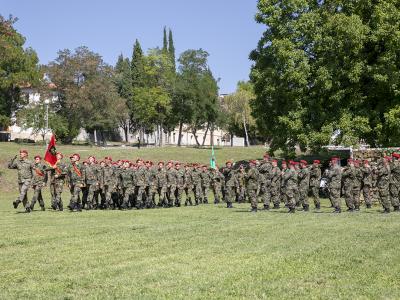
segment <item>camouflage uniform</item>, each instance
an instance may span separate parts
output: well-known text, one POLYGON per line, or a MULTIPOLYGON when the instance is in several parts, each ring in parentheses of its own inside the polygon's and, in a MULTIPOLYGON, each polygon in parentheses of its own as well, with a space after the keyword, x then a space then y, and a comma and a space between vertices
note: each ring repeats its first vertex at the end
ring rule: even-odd
POLYGON ((208 194, 210 186, 211 181, 211 177, 209 171, 203 169, 200 174, 201 180, 201 184, 203 199, 203 203, 208 204, 208 194))
POLYGON ((40 206, 43 211, 45 210, 45 206, 42 195, 42 189, 44 186, 46 178, 46 167, 43 163, 39 162, 40 163, 34 163, 33 166, 32 189, 33 187, 34 193, 30 207, 32 211, 36 202, 37 201, 38 201, 40 206))
POLYGON ((222 184, 224 180, 224 177, 218 169, 213 169, 211 175, 211 183, 214 196, 214 204, 218 204, 220 201, 222 194, 222 184))
POLYGON ((284 173, 282 177, 282 180, 284 185, 285 191, 285 196, 288 209, 289 207, 289 212, 295 212, 295 206, 296 204, 295 195, 298 183, 297 173, 296 170, 289 168, 284 173))
POLYGON ((87 165, 84 172, 85 176, 85 180, 87 192, 87 197, 86 202, 87 204, 86 209, 91 209, 96 208, 98 204, 95 200, 96 194, 99 188, 99 167, 94 163, 87 165))
POLYGON ((335 212, 341 213, 341 203, 340 199, 341 193, 341 186, 342 174, 340 166, 338 164, 334 163, 329 170, 327 174, 327 175, 329 182, 329 195, 331 202, 335 208, 335 212))
POLYGON ((17 155, 9 162, 8 167, 10 169, 17 169, 18 171, 19 196, 14 203, 14 208, 17 208, 20 202, 22 202, 27 212, 31 211, 30 210, 30 204, 27 197, 27 193, 31 185, 32 177, 33 175, 32 170, 33 166, 32 162, 26 159, 17 159, 17 155))
POLYGON ((130 199, 131 195, 135 192, 135 187, 133 175, 134 171, 128 167, 123 169, 122 169, 119 175, 120 179, 120 182, 123 193, 123 201, 121 207, 122 209, 126 209, 129 207, 130 199))
POLYGON ((246 182, 247 192, 249 199, 251 203, 252 211, 257 211, 258 202, 257 195, 257 191, 259 184, 260 176, 259 172, 255 166, 255 164, 251 164, 250 168, 245 176, 246 182))
POLYGON ((180 207, 182 199, 182 194, 184 193, 185 189, 185 170, 182 168, 178 168, 180 169, 176 169, 177 186, 176 193, 176 201, 175 205, 178 207, 180 207))
POLYGON ((383 161, 381 162, 380 162, 377 168, 377 184, 379 195, 380 201, 386 213, 390 212, 390 204, 391 206, 390 199, 389 189, 390 185, 390 176, 391 174, 389 165, 386 165, 383 161))
POLYGON ((345 200, 347 206, 350 211, 354 210, 355 206, 354 200, 353 187, 355 181, 356 175, 356 171, 354 166, 353 165, 349 165, 344 168, 342 172, 343 188, 343 193, 345 200))
POLYGON ((168 203, 169 207, 172 207, 176 201, 175 193, 177 186, 177 172, 175 168, 173 167, 171 167, 167 169, 167 193, 168 203))
POLYGON ((363 176, 362 182, 363 184, 362 190, 363 192, 363 197, 367 208, 370 208, 372 203, 371 198, 371 194, 372 190, 373 178, 372 169, 369 165, 365 166, 361 168, 361 169, 363 176))
POLYGON ((54 196, 53 200, 52 207, 54 210, 58 209, 63 212, 63 204, 61 195, 62 195, 64 184, 66 179, 68 179, 67 176, 67 167, 63 162, 59 161, 57 161, 54 167, 51 171, 52 176, 51 178, 54 190, 54 196))
POLYGON ((197 169, 199 168, 194 167, 192 171, 192 177, 193 187, 195 198, 195 205, 198 205, 202 198, 201 178, 200 171, 197 169))
POLYGON ((136 206, 139 210, 139 208, 144 208, 146 205, 146 197, 147 177, 147 171, 146 167, 142 166, 140 166, 136 172, 136 206))
POLYGON ((271 180, 271 176, 272 166, 270 162, 268 161, 264 161, 259 165, 258 169, 260 174, 261 174, 260 179, 260 186, 261 196, 264 207, 264 208, 268 208, 270 206, 271 194, 270 186, 271 180))
POLYGON ((113 205, 112 196, 116 191, 117 181, 117 175, 115 171, 115 168, 110 164, 108 164, 103 167, 101 171, 102 171, 103 187, 102 187, 105 198, 105 208, 109 208, 113 205))
POLYGON ((161 167, 163 168, 158 168, 157 173, 158 192, 159 198, 158 206, 167 206, 167 174, 165 168, 161 167))
POLYGON ((84 176, 83 171, 84 173, 82 166, 78 163, 71 163, 68 168, 68 176, 71 195, 70 205, 70 209, 72 210, 76 210, 81 211, 80 195, 81 189, 84 185, 84 176))
POLYGON ((241 203, 245 202, 246 196, 246 176, 245 171, 243 168, 239 168, 236 173, 237 188, 236 191, 236 198, 237 202, 241 203))
POLYGON ((305 211, 309 210, 308 196, 309 186, 310 176, 310 172, 309 168, 305 167, 299 170, 298 175, 299 183, 298 181, 299 197, 299 201, 305 211))
MULTIPOLYGON (((271 179, 270 185, 270 189, 271 199, 273 203, 275 209, 278 209, 280 205, 280 196, 281 176, 281 171, 278 166, 273 166, 271 172, 270 180, 271 179)), ((269 209, 269 206, 264 206, 265 209, 269 209)))
POLYGON ((320 205, 319 192, 321 177, 321 168, 320 170, 319 166, 313 165, 310 170, 310 188, 311 194, 314 200, 314 202, 316 209, 320 209, 320 205))
POLYGON ((362 184, 363 174, 359 166, 355 167, 355 176, 353 184, 353 196, 354 206, 355 210, 359 210, 360 206, 360 196, 361 188, 362 184))
POLYGON ((147 173, 148 175, 148 206, 154 208, 156 204, 155 203, 155 198, 157 191, 158 184, 157 177, 157 171, 156 167, 153 166, 149 168, 147 173))
POLYGON ((394 208, 395 211, 398 211, 400 203, 399 204, 400 184, 400 161, 398 160, 394 160, 390 165, 391 172, 390 183, 390 187, 391 203, 394 208))
POLYGON ((184 177, 184 187, 186 196, 185 205, 185 206, 190 205, 192 206, 193 205, 191 195, 193 193, 193 189, 192 170, 188 167, 185 168, 184 177))
POLYGON ((222 172, 224 176, 225 182, 225 191, 226 195, 227 208, 232 208, 232 202, 234 201, 235 197, 235 187, 236 183, 235 172, 232 168, 233 167, 225 167, 222 172))

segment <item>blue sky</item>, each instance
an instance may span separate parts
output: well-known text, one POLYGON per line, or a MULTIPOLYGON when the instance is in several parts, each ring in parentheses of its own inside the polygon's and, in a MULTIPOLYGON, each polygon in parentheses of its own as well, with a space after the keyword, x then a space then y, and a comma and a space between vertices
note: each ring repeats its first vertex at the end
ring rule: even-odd
POLYGON ((234 91, 238 80, 247 80, 252 62, 248 59, 249 52, 255 48, 264 28, 254 21, 257 0, 149 0, 145 1, 129 0, 100 1, 90 0, 66 0, 62 1, 38 0, 0 0, 0 14, 6 17, 10 14, 20 19, 15 26, 27 39, 26 45, 32 47, 37 51, 41 63, 45 64, 55 59, 59 49, 72 49, 84 45, 103 56, 107 63, 114 65, 119 54, 131 57, 133 41, 138 38, 144 50, 162 45, 162 31, 164 26, 170 27, 173 31, 177 57, 185 50, 202 48, 210 53, 209 64, 216 78, 220 78, 220 93, 229 93, 234 91))

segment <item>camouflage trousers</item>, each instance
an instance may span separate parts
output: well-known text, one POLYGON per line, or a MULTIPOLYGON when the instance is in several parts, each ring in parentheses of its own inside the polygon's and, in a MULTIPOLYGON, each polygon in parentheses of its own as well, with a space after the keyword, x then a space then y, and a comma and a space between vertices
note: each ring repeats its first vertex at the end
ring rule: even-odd
POLYGON ((214 203, 219 203, 222 195, 221 184, 217 184, 215 182, 212 186, 213 193, 214 197, 214 203))
POLYGON ((166 202, 167 200, 167 187, 164 185, 160 187, 158 187, 158 195, 159 197, 158 206, 161 206, 167 204, 166 202))
POLYGON ((226 201, 229 205, 230 204, 235 200, 235 187, 233 186, 226 186, 225 190, 226 196, 225 194, 226 200, 226 201))
POLYGON ((390 189, 391 202, 394 208, 399 206, 399 192, 400 194, 399 184, 397 183, 392 183, 391 182, 389 190, 390 189))
POLYGON ((31 204, 30 206, 33 211, 34 206, 38 200, 40 207, 44 208, 45 206, 44 201, 42 196, 42 192, 43 184, 41 183, 42 184, 33 185, 32 187, 34 191, 33 198, 32 196, 31 204))
POLYGON ((390 209, 391 204, 390 197, 390 192, 388 191, 388 187, 380 187, 378 188, 380 201, 384 209, 390 209))
POLYGON ((251 188, 247 189, 247 194, 249 198, 251 205, 252 208, 257 208, 258 204, 257 193, 257 189, 252 188, 250 189, 251 188))
POLYGON ((344 186, 343 193, 345 199, 346 205, 349 209, 354 209, 355 205, 354 200, 353 187, 351 186, 344 186))
POLYGON ((22 202, 24 206, 24 208, 29 208, 30 206, 30 204, 28 200, 27 193, 30 187, 31 183, 30 181, 24 181, 23 183, 19 183, 19 195, 16 201, 17 205, 18 204, 22 202))
POLYGON ((262 203, 265 205, 263 206, 268 206, 270 205, 271 197, 271 191, 270 186, 264 183, 264 185, 263 183, 260 188, 262 203))
POLYGON ((317 186, 310 186, 310 192, 313 199, 315 205, 319 205, 320 204, 319 191, 319 187, 317 186))
POLYGON ((176 189, 176 196, 175 205, 178 206, 181 204, 182 198, 183 193, 184 195, 185 189, 183 185, 178 185, 176 189))
POLYGON ((200 200, 203 198, 201 185, 199 184, 195 184, 193 188, 194 193, 196 202, 202 201, 200 200))
POLYGON ((308 206, 309 206, 308 195, 308 186, 300 186, 299 189, 299 202, 303 207, 308 206))
POLYGON ((149 186, 148 191, 148 205, 153 206, 155 205, 155 197, 157 193, 157 186, 153 184, 149 186))
POLYGON ((146 187, 144 186, 136 186, 136 207, 145 207, 146 205, 146 187))
POLYGON ((208 196, 209 190, 209 186, 202 186, 202 190, 203 202, 206 203, 208 202, 208 196))
POLYGON ((175 186, 177 185, 170 185, 168 186, 167 195, 168 200, 169 204, 168 202, 169 205, 173 205, 176 200, 175 193, 177 187, 175 186))
POLYGON ((372 198, 371 200, 372 193, 371 186, 367 185, 364 185, 362 190, 363 194, 363 197, 366 205, 371 205, 372 203, 372 198))
POLYGON ((115 190, 112 186, 108 185, 104 185, 102 190, 104 194, 105 200, 105 205, 106 207, 110 207, 112 204, 112 195, 115 191, 115 190))
POLYGON ((240 186, 237 187, 236 194, 236 198, 237 202, 241 203, 244 202, 245 202, 246 192, 246 191, 245 187, 240 185, 240 186))
POLYGON ((125 187, 122 189, 123 193, 123 197, 122 208, 128 208, 129 204, 130 197, 135 193, 135 187, 129 186, 127 187, 125 187))
POLYGON ((296 189, 292 188, 286 188, 285 191, 285 201, 288 208, 294 208, 296 204, 296 189))
POLYGON ((52 184, 53 186, 54 198, 52 198, 52 208, 55 209, 59 208, 61 210, 63 209, 63 205, 62 198, 61 196, 63 191, 64 181, 62 180, 57 180, 52 184))
POLYGON ((340 199, 341 188, 339 187, 330 187, 329 190, 329 197, 332 204, 335 208, 341 208, 341 197, 340 199))
POLYGON ((71 185, 70 189, 71 197, 71 206, 73 209, 76 205, 80 205, 80 198, 81 186, 78 184, 73 184, 75 185, 71 185))
POLYGON ((92 208, 96 204, 95 197, 98 190, 98 188, 97 184, 89 184, 87 187, 87 196, 86 200, 88 207, 88 208, 92 208))
POLYGON ((279 206, 280 202, 280 190, 279 186, 271 186, 270 189, 271 200, 274 205, 275 206, 279 206))
POLYGON ((359 208, 360 206, 360 197, 361 187, 357 186, 358 187, 353 187, 353 200, 354 206, 355 208, 359 208))

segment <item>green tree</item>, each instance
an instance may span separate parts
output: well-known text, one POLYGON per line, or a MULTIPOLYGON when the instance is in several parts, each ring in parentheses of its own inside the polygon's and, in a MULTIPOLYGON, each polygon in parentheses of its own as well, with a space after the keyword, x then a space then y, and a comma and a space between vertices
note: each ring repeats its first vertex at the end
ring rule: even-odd
POLYGON ((38 84, 42 76, 38 64, 38 58, 34 50, 30 48, 24 49, 25 39, 13 26, 17 19, 11 16, 7 19, 0 15, 0 128, 4 129, 11 124, 11 114, 15 111, 22 105, 27 105, 24 97, 21 97, 21 87, 29 85, 34 86, 38 84))
POLYGON ((271 150, 282 149, 291 154, 297 145, 304 149, 318 150, 321 146, 330 142, 352 145, 365 141, 372 145, 390 145, 393 128, 388 121, 389 117, 387 113, 399 103, 400 87, 399 89, 400 4, 397 0, 381 1, 348 1, 334 0, 330 1, 296 0, 280 1, 258 1, 257 22, 268 25, 257 47, 250 56, 255 63, 251 72, 251 78, 254 83, 256 98, 252 103, 253 113, 260 131, 264 136, 271 139, 271 150), (331 140, 332 136, 339 131, 338 138, 331 140))
POLYGON ((171 29, 169 29, 168 44, 168 52, 171 58, 171 60, 173 64, 173 70, 176 70, 176 62, 175 49, 174 45, 173 34, 171 29))
POLYGON ((105 141, 103 134, 106 131, 112 131, 118 126, 119 116, 127 109, 123 100, 118 94, 114 82, 114 73, 111 67, 104 63, 100 55, 91 51, 86 47, 79 47, 73 52, 66 50, 59 51, 57 58, 46 67, 46 72, 51 82, 55 84, 57 88, 57 100, 56 105, 58 108, 57 113, 61 118, 68 119, 68 128, 67 133, 64 138, 64 142, 71 142, 79 132, 79 129, 83 127, 89 132, 95 133, 99 131, 105 141))

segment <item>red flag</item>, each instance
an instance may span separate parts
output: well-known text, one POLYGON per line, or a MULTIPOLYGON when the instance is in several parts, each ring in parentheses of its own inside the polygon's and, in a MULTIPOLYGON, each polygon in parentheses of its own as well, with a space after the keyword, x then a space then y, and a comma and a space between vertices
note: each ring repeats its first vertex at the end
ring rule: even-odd
POLYGON ((53 134, 51 138, 45 154, 44 160, 53 167, 54 167, 57 161, 56 152, 55 135, 53 134))

